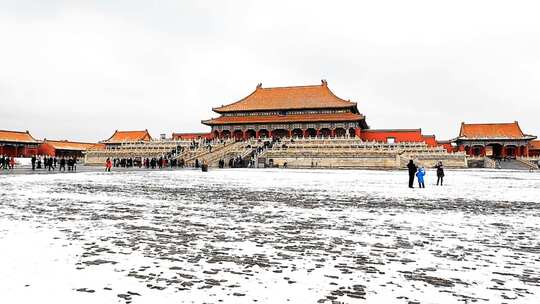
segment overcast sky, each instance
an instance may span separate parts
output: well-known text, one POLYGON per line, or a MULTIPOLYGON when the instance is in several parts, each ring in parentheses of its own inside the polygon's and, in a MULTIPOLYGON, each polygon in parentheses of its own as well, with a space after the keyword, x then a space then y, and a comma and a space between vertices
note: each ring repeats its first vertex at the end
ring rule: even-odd
POLYGON ((264 87, 315 84, 325 78, 336 95, 356 102, 371 128, 422 128, 425 134, 436 134, 440 140, 457 136, 461 122, 519 122, 526 133, 540 134, 540 7, 533 1, 303 1, 154 1, 0 0, 0 129, 29 130, 37 138, 64 139, 95 141, 108 138, 115 130, 148 129, 155 138, 162 133, 201 131, 210 130, 199 121, 216 116, 210 108, 236 101, 251 93, 260 81, 264 87))

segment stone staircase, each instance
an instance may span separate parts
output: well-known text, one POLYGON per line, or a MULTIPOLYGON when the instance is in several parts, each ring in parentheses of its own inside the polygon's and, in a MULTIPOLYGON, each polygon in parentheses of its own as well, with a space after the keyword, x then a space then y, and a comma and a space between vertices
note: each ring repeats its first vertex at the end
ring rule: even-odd
POLYGON ((359 139, 351 138, 319 139, 309 138, 307 139, 285 139, 275 144, 261 156, 271 161, 275 165, 281 166, 286 163, 288 167, 303 168, 307 167, 350 168, 401 168, 405 166, 409 159, 414 159, 416 163, 428 167, 432 167, 441 160, 446 167, 467 168, 466 157, 464 153, 448 153, 443 147, 431 147, 424 143, 415 142, 390 144, 378 142, 366 142, 359 139))
POLYGON ((527 162, 519 160, 511 159, 510 160, 502 161, 498 162, 497 167, 501 169, 510 170, 524 170, 537 169, 537 166, 527 162))
POLYGON ((230 141, 223 144, 219 144, 213 145, 211 150, 205 149, 201 152, 188 155, 180 155, 180 159, 185 156, 184 160, 187 166, 193 166, 198 159, 199 163, 205 162, 211 167, 217 167, 220 159, 228 160, 229 159, 245 152, 247 148, 245 147, 247 142, 240 142, 230 141))

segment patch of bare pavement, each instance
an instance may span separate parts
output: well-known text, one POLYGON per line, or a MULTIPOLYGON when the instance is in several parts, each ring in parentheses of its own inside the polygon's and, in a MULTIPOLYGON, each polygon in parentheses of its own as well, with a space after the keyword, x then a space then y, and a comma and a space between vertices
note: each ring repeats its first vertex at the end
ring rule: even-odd
MULTIPOLYGON (((91 172, 73 174, 0 176, 0 247, 10 246, 13 256, 0 256, 6 263, 25 264, 24 254, 16 254, 29 248, 16 242, 17 227, 24 226, 47 242, 35 245, 36 254, 51 249, 53 258, 37 258, 36 265, 45 269, 54 259, 61 260, 70 279, 55 281, 57 302, 75 299, 96 303, 402 303, 532 303, 540 299, 540 204, 540 175, 517 172, 477 171, 448 171, 448 186, 409 190, 406 186, 406 177, 404 172, 280 170, 215 170, 207 173, 191 170, 161 172, 133 171, 111 173, 91 172)), ((50 284, 55 274, 39 276, 13 270, 0 281, 8 290, 7 295, 19 299, 34 290, 38 299, 48 296, 38 292, 50 284)))

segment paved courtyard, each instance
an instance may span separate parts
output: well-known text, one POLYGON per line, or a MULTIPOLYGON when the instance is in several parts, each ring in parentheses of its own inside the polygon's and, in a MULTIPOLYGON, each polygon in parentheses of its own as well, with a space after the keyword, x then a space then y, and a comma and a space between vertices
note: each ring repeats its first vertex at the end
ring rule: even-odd
POLYGON ((540 173, 479 170, 448 171, 445 187, 434 187, 434 171, 428 171, 426 189, 408 189, 406 171, 340 171, 256 169, 212 170, 207 173, 188 169, 172 171, 121 171, 110 173, 89 171, 73 174, 0 174, 0 303, 535 303, 540 297, 540 173))

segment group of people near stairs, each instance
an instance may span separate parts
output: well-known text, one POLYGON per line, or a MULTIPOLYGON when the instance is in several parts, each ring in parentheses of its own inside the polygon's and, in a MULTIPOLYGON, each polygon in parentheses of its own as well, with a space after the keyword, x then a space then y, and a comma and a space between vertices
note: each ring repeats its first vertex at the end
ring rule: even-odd
MULTIPOLYGON (((418 183, 418 188, 425 188, 425 182, 424 178, 426 174, 425 168, 421 166, 417 166, 411 158, 407 166, 409 174, 409 188, 414 188, 414 181, 416 176, 418 183)), ((440 160, 435 167, 437 176, 437 186, 442 186, 444 177, 445 176, 443 163, 440 160)))

